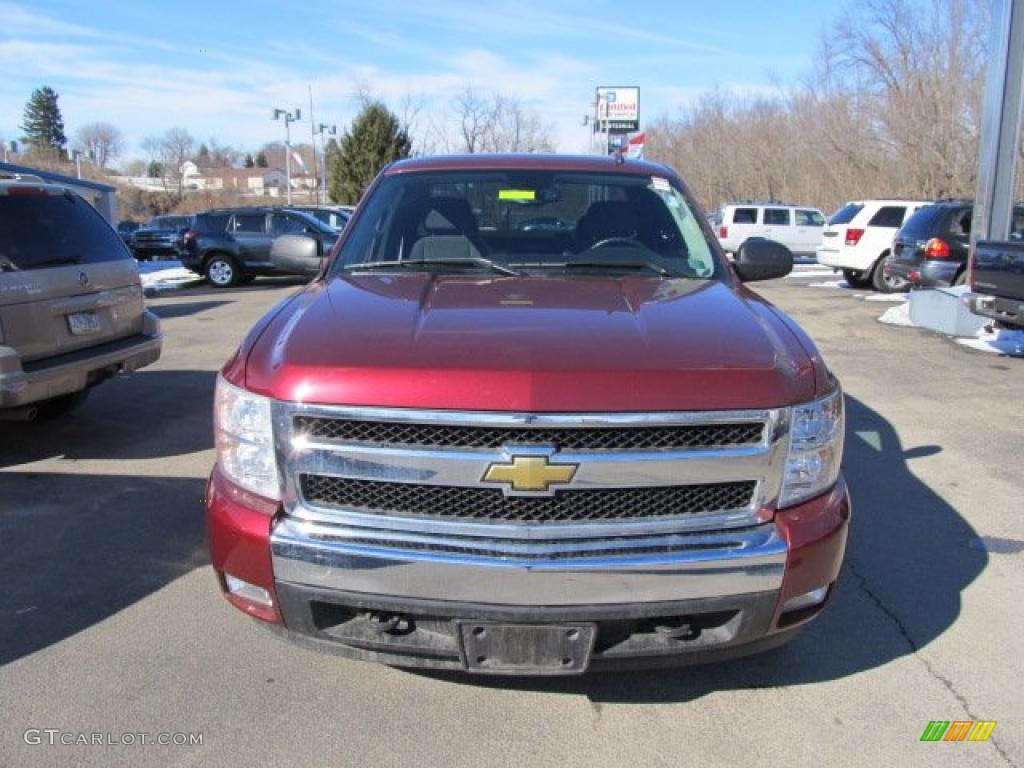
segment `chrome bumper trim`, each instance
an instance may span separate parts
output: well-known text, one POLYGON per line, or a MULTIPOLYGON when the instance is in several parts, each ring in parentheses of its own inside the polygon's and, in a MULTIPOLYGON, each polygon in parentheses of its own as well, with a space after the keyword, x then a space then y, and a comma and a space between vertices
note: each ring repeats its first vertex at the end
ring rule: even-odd
POLYGON ((322 588, 400 597, 512 605, 585 605, 678 600, 715 597, 777 590, 781 587, 787 551, 773 523, 731 532, 677 536, 619 538, 581 542, 548 540, 538 546, 488 539, 398 534, 371 529, 324 524, 285 517, 278 521, 271 536, 273 568, 276 580, 322 588), (476 544, 489 551, 487 555, 464 552, 476 544), (459 551, 438 551, 449 546, 459 551))

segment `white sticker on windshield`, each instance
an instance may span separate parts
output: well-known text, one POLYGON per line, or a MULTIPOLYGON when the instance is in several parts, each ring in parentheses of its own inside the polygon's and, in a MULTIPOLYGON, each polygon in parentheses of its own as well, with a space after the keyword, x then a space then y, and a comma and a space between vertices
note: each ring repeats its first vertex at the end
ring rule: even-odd
POLYGON ((671 191, 671 186, 667 179, 659 177, 652 177, 652 183, 655 190, 660 191, 671 191))

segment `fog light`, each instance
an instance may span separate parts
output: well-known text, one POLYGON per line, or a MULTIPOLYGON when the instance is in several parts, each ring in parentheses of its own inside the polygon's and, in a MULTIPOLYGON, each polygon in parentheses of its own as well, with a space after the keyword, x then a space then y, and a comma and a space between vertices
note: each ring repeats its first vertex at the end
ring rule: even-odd
POLYGON ((828 592, 828 587, 825 586, 794 597, 787 601, 783 606, 782 613, 788 612, 817 605, 824 601, 828 592))
POLYGON ((256 585, 248 583, 229 574, 224 574, 225 583, 229 593, 248 601, 270 607, 272 607, 273 602, 267 590, 256 585))

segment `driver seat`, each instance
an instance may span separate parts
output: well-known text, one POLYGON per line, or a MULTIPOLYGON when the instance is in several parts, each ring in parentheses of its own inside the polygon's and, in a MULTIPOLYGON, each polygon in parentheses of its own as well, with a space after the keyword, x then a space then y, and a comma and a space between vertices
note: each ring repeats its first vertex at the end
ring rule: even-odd
POLYGON ((478 258, 482 255, 477 245, 479 233, 476 219, 468 202, 464 198, 452 197, 433 197, 424 202, 422 218, 416 232, 417 237, 408 257, 412 260, 424 259, 428 260, 452 258, 459 259, 478 258))
POLYGON ((626 202, 600 201, 591 204, 576 225, 576 240, 582 251, 601 241, 612 237, 635 238, 639 232, 639 223, 635 214, 626 202))

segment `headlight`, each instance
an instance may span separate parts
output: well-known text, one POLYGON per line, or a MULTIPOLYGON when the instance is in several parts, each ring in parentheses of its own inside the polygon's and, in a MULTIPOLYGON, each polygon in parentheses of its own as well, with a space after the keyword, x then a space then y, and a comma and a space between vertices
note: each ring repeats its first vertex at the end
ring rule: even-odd
POLYGON ((217 457, 221 469, 228 478, 241 487, 263 497, 276 500, 280 499, 280 479, 275 458, 270 399, 256 395, 232 385, 218 375, 216 386, 214 416, 217 457))
POLYGON ((834 393, 822 399, 791 408, 789 449, 779 503, 780 508, 800 503, 821 494, 830 488, 837 480, 841 464, 844 436, 844 417, 842 392, 838 389, 834 393))

